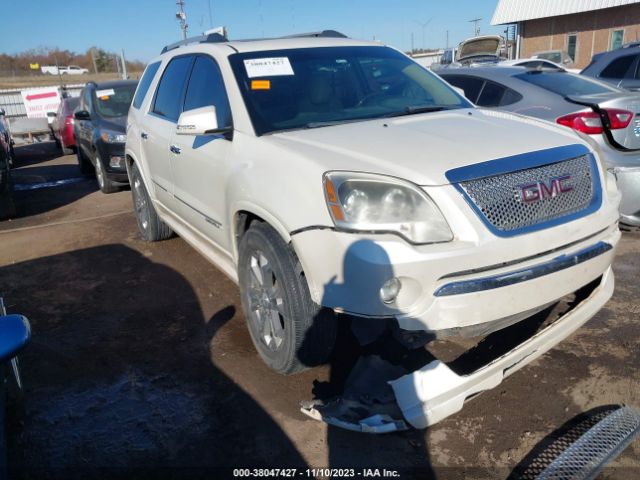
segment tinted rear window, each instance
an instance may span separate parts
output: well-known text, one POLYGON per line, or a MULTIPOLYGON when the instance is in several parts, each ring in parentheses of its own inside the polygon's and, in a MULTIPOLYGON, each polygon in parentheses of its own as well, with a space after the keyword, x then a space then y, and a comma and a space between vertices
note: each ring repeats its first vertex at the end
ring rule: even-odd
POLYGON ((500 84, 490 81, 486 81, 478 99, 477 105, 485 107, 492 107, 505 106, 517 102, 523 97, 516 92, 500 84))
POLYGON ((475 103, 476 102, 484 81, 478 78, 459 75, 443 75, 443 78, 452 85, 463 90, 466 98, 475 103))
POLYGON ((546 72, 527 73, 515 75, 514 77, 524 81, 535 85, 564 97, 571 95, 585 95, 605 93, 619 91, 600 82, 584 77, 564 72, 546 72))
POLYGON ((635 58, 635 55, 629 55, 620 57, 612 61, 608 66, 604 68, 600 74, 600 77, 607 78, 620 79, 624 78, 627 72, 631 66, 635 58))
POLYGON ((139 109, 141 105, 155 75, 159 67, 161 62, 158 62, 148 65, 141 79, 132 104, 134 108, 139 109))
POLYGON ((443 77, 450 83, 455 86, 463 89, 467 98, 479 106, 488 107, 493 107, 506 106, 517 102, 522 99, 522 95, 508 87, 498 83, 477 77, 457 75, 444 75, 443 77))

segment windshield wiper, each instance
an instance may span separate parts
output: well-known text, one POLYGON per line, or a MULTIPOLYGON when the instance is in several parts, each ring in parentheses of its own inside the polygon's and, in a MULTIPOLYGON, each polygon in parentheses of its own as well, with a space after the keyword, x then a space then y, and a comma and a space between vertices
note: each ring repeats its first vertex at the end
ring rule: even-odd
POLYGON ((350 119, 330 121, 316 122, 311 122, 304 125, 304 128, 310 129, 337 125, 341 124, 357 122, 361 121, 368 120, 367 118, 358 118, 354 119, 350 119))
POLYGON ((446 106, 426 105, 419 105, 415 106, 407 106, 403 111, 399 112, 395 112, 388 115, 390 117, 409 115, 422 113, 426 113, 435 112, 439 111, 452 109, 457 107, 446 106))

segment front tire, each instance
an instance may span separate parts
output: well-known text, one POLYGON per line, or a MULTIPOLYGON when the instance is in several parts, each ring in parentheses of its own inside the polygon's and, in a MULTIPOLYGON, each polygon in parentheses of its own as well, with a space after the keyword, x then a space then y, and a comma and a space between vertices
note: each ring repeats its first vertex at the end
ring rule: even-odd
POLYGON ((9 169, 5 173, 8 177, 7 181, 4 187, 0 193, 0 219, 12 218, 15 217, 17 212, 13 196, 13 183, 9 169))
POLYGON ((83 176, 89 177, 94 175, 94 168, 90 161, 86 157, 83 153, 81 148, 77 147, 76 152, 77 159, 80 172, 83 176))
POLYGON ((96 155, 95 162, 95 173, 97 182, 100 189, 103 193, 107 194, 117 192, 118 188, 107 176, 106 172, 98 155, 96 155))
POLYGON ((149 196, 138 167, 134 162, 130 168, 131 176, 131 187, 133 203, 139 229, 142 236, 145 240, 150 242, 164 240, 170 238, 173 234, 172 229, 161 220, 156 211, 149 196))
POLYGON ((332 352, 336 337, 336 320, 333 312, 321 308, 312 301, 307 283, 295 253, 272 227, 264 223, 254 222, 241 239, 239 247, 238 272, 242 303, 252 341, 263 361, 273 370, 282 374, 290 374, 324 363, 332 352))

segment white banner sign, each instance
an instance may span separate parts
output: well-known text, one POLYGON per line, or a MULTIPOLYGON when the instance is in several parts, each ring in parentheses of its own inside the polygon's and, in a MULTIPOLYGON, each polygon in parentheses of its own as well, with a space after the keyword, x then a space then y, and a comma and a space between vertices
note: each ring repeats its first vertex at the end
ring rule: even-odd
POLYGON ((42 88, 36 88, 25 90, 21 90, 21 94, 26 110, 28 118, 45 118, 48 111, 49 112, 56 112, 60 102, 59 92, 57 87, 46 87, 42 88))

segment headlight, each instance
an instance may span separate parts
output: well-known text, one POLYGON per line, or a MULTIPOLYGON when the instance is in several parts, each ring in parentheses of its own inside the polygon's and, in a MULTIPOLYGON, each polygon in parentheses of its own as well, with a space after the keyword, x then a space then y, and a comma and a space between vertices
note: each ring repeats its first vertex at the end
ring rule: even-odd
POLYGON ((104 142, 109 143, 126 143, 126 134, 121 133, 108 130, 101 130, 101 138, 104 142))
POLYGON ((387 176, 350 172, 329 172, 324 175, 324 184, 325 196, 332 219, 337 227, 352 231, 387 232, 397 233, 413 243, 420 244, 451 241, 453 237, 451 230, 439 209, 426 193, 413 184, 387 176))

